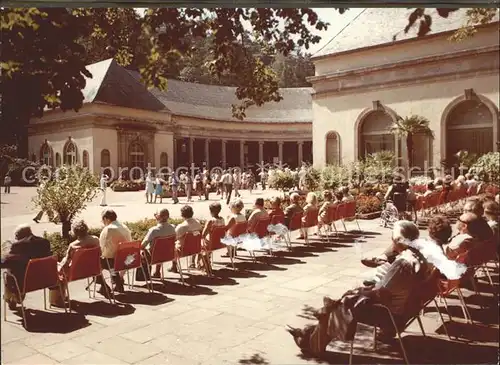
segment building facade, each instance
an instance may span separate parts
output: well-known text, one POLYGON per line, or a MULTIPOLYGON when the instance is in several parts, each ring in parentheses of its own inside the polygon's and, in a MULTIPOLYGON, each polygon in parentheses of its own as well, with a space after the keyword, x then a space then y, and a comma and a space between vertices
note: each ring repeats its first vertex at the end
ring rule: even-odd
POLYGON ((429 119, 433 135, 418 135, 414 137, 413 162, 418 167, 439 167, 442 161, 450 161, 459 149, 479 154, 498 150, 499 132, 498 106, 499 100, 499 21, 480 27, 474 36, 461 42, 450 41, 449 37, 464 23, 464 9, 452 14, 448 19, 441 19, 436 15, 432 27, 433 33, 422 38, 416 38, 416 33, 398 34, 394 42, 393 37, 405 27, 410 9, 367 9, 336 38, 328 50, 314 58, 315 76, 310 78, 313 88, 313 153, 314 165, 340 164, 358 160, 368 154, 389 149, 399 158, 400 164, 405 165, 407 153, 405 142, 391 133, 390 128, 398 116, 404 117, 418 115, 429 119))
POLYGON ((46 112, 42 118, 29 121, 29 148, 32 159, 53 166, 78 163, 97 173, 107 167, 116 178, 118 172, 137 167, 134 177, 149 167, 153 168, 191 166, 256 168, 259 163, 281 162, 291 167, 297 167, 303 162, 312 162, 312 121, 311 90, 307 88, 281 89, 283 100, 278 103, 269 103, 261 107, 250 107, 244 120, 233 119, 231 105, 237 103, 234 88, 181 82, 177 80, 168 80, 168 91, 147 90, 140 81, 139 75, 123 68, 111 59, 87 66, 94 78, 88 80, 84 91, 84 105, 78 112, 55 110, 46 112))

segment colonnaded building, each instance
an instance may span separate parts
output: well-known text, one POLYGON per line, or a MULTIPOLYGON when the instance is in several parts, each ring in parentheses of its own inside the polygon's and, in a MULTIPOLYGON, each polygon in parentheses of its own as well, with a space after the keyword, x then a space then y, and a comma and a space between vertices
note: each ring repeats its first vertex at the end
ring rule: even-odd
POLYGON ((78 112, 57 110, 47 111, 42 118, 31 120, 29 128, 29 149, 33 159, 52 166, 78 163, 96 172, 109 167, 113 169, 139 167, 144 170, 149 165, 154 168, 188 166, 257 167, 260 162, 269 163, 281 161, 291 167, 296 167, 303 162, 312 162, 312 121, 311 88, 281 89, 283 100, 278 103, 268 103, 261 107, 249 107, 243 121, 233 118, 231 105, 237 103, 235 88, 183 82, 169 79, 167 91, 149 90, 141 83, 139 75, 120 66, 112 58, 87 67, 93 76, 87 83, 84 91, 84 105, 78 112))
POLYGON ((450 158, 461 149, 480 154, 498 150, 499 132, 498 106, 499 102, 499 32, 498 17, 495 22, 478 28, 474 36, 462 42, 450 41, 449 37, 464 24, 465 9, 450 14, 449 19, 440 18, 434 10, 432 32, 425 37, 416 38, 416 28, 404 35, 410 9, 366 9, 331 42, 326 50, 312 59, 315 65, 315 75, 309 79, 313 87, 313 148, 314 164, 318 166, 350 162, 380 150, 390 150, 405 161, 407 156, 405 143, 390 133, 390 127, 398 115, 402 117, 416 115, 427 117, 434 136, 416 135, 413 160, 417 166, 440 166, 440 162, 450 158))
POLYGON ((283 101, 248 109, 246 120, 240 121, 231 116, 231 105, 237 102, 234 88, 198 84, 169 80, 167 91, 147 90, 141 83, 138 75, 121 67, 112 58, 87 67, 93 75, 84 89, 84 107, 78 112, 48 111, 43 118, 30 121, 29 148, 34 159, 52 165, 80 163, 96 172, 105 167, 185 166, 193 163, 197 166, 255 166, 260 162, 282 161, 293 167, 313 159, 316 166, 347 163, 378 151, 392 150, 404 165, 407 154, 404 141, 390 133, 390 127, 398 116, 420 115, 429 119, 433 135, 416 135, 413 160, 418 167, 437 166, 460 150, 479 154, 498 150, 499 132, 498 108, 499 100, 499 27, 498 18, 492 23, 478 27, 476 35, 461 42, 450 41, 449 37, 464 23, 465 8, 444 19, 434 14, 431 34, 417 39, 415 29, 404 35, 410 9, 370 8, 365 10, 328 44, 328 48, 313 58, 316 75, 309 78, 313 88, 282 89, 283 101))

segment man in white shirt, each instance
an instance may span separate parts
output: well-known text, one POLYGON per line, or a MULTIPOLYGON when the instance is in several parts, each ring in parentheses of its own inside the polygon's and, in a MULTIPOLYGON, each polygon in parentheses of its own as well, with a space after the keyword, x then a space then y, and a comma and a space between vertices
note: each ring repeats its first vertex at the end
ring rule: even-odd
MULTIPOLYGON (((124 292, 123 279, 119 273, 114 272, 113 268, 115 254, 119 244, 123 242, 127 242, 132 241, 131 232, 126 226, 117 221, 117 215, 112 209, 103 210, 102 217, 102 221, 105 226, 101 232, 99 239, 100 243, 102 260, 101 259, 101 264, 104 269, 108 268, 108 263, 111 268, 110 272, 112 281, 115 285, 115 291, 120 292, 124 292)), ((105 296, 106 291, 104 289, 104 285, 108 285, 102 280, 102 277, 97 277, 97 283, 102 285, 98 292, 105 296)))
POLYGON ((226 170, 222 176, 221 179, 222 182, 226 193, 226 202, 227 206, 229 204, 233 188, 233 177, 229 170, 226 170))
POLYGON ((102 190, 102 194, 103 194, 101 199, 100 206, 107 206, 106 195, 107 188, 108 176, 104 174, 102 174, 100 181, 100 189, 102 190))
POLYGON ((241 170, 239 169, 235 169, 233 175, 232 174, 233 179, 233 183, 234 187, 235 197, 239 197, 241 196, 239 192, 239 191, 241 187, 241 170))

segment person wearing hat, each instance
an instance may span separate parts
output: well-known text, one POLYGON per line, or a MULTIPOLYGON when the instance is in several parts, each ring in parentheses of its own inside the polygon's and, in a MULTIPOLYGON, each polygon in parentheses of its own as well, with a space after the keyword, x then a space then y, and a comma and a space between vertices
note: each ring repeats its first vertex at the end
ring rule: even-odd
POLYGON ((452 182, 453 184, 453 177, 450 175, 446 175, 443 182, 444 201, 446 202, 448 201, 448 197, 449 193, 453 190, 452 182))
POLYGON ((400 213, 406 211, 406 204, 407 192, 409 188, 409 183, 403 179, 403 176, 399 174, 395 174, 394 176, 392 185, 388 189, 384 198, 386 201, 389 200, 393 201, 396 207, 400 213))

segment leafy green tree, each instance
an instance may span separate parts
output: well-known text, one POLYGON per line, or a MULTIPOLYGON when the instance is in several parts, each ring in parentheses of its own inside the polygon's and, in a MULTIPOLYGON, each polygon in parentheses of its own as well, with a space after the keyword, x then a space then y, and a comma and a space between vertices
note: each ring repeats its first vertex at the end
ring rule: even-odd
POLYGON ((413 167, 414 145, 414 136, 418 134, 425 134, 431 136, 433 135, 432 131, 429 126, 430 122, 427 118, 417 115, 412 115, 404 118, 398 116, 396 121, 391 127, 391 132, 397 136, 404 138, 406 143, 407 151, 407 159, 409 167, 413 167))
POLYGON ((62 236, 68 239, 72 221, 76 215, 86 208, 88 202, 92 200, 97 194, 99 185, 98 179, 86 168, 77 165, 75 166, 63 166, 56 169, 52 178, 43 181, 37 189, 37 195, 33 201, 36 207, 46 212, 49 216, 55 215, 62 225, 62 236))

